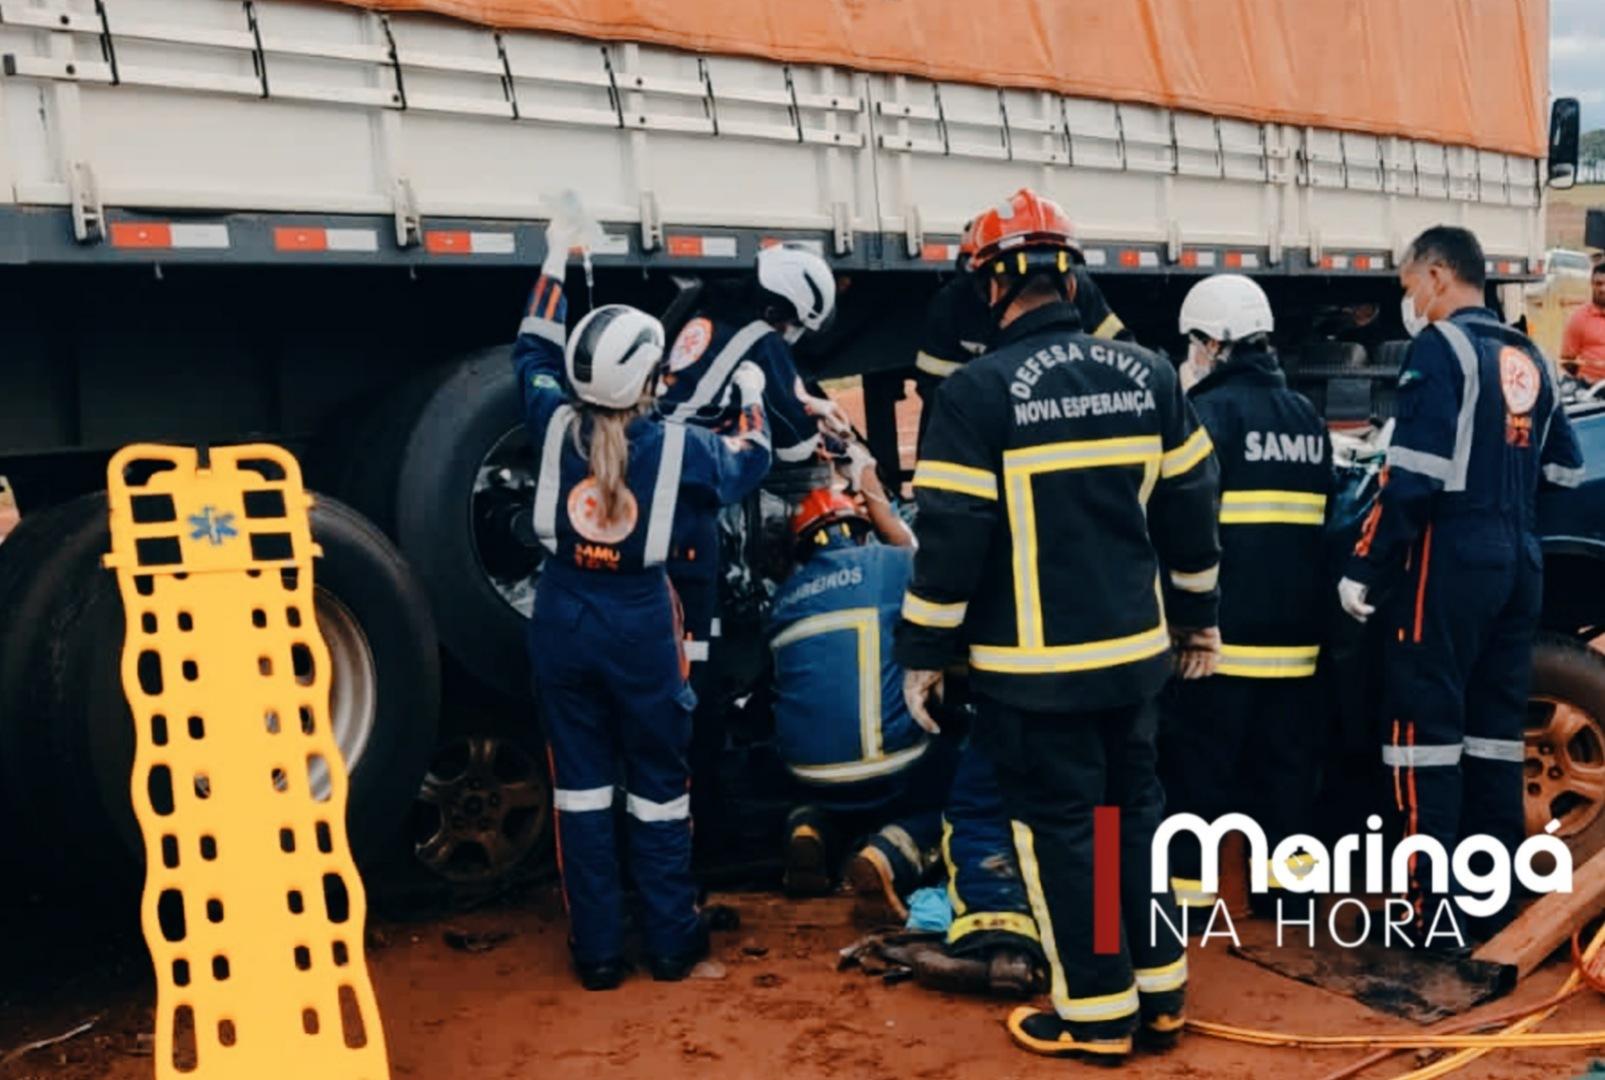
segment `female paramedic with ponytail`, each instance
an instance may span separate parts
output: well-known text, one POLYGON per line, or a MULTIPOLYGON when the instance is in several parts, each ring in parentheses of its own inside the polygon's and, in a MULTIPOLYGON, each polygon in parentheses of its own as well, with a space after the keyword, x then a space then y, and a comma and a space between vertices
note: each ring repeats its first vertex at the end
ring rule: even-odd
POLYGON ((675 540, 703 529, 722 504, 738 501, 756 489, 770 466, 770 442, 760 404, 765 381, 757 366, 744 363, 733 379, 743 411, 736 432, 726 436, 660 419, 653 398, 665 335, 659 320, 623 304, 597 307, 568 335, 562 275, 571 237, 549 228, 548 253, 512 352, 527 426, 538 459, 533 528, 546 553, 527 641, 550 748, 560 861, 574 966, 587 990, 614 989, 629 969, 623 954, 624 895, 614 836, 616 784, 624 788, 631 876, 641 893, 646 964, 656 980, 681 980, 709 948, 691 873, 688 752, 694 697, 686 681, 675 600, 663 565, 675 540))

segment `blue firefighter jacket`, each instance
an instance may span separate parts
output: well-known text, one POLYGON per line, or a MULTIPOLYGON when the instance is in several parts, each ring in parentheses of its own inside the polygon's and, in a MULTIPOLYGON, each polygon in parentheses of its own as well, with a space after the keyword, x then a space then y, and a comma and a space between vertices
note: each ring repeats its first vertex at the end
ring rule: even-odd
POLYGON ((901 771, 925 753, 927 741, 906 707, 902 690, 903 670, 893 657, 893 635, 914 562, 910 550, 873 543, 862 546, 838 539, 812 554, 777 592, 768 622, 775 667, 777 748, 783 761, 798 779, 815 784, 842 784, 874 779, 901 771))
POLYGON ((720 506, 743 498, 757 488, 770 466, 770 441, 761 406, 742 410, 733 434, 723 436, 698 428, 668 423, 653 413, 630 422, 625 508, 611 521, 602 521, 587 458, 580 448, 590 442, 583 417, 572 401, 564 367, 566 304, 562 283, 543 276, 537 281, 511 355, 522 394, 525 421, 538 458, 534 513, 535 534, 556 565, 590 571, 636 572, 663 567, 672 546, 708 527, 720 506))

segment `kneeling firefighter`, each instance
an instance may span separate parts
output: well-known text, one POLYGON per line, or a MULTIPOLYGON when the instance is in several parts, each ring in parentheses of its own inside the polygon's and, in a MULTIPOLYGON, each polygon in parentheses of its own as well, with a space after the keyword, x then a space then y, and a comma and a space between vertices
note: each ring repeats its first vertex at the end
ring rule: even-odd
MULTIPOLYGON (((1214 444, 1221 471, 1220 662, 1213 677, 1175 681, 1168 690, 1161 760, 1169 813, 1195 813, 1210 821, 1231 811, 1246 811, 1261 825, 1272 848, 1286 836, 1310 831, 1320 727, 1310 716, 1327 595, 1323 540, 1327 501, 1334 482, 1329 436, 1321 416, 1304 396, 1289 388, 1269 340, 1275 321, 1264 290, 1244 275, 1221 274, 1196 283, 1183 302, 1178 325, 1191 344, 1183 372, 1197 375, 1188 396, 1214 444)), ((1179 904, 1197 911, 1188 919, 1190 932, 1202 932, 1216 897, 1203 891, 1199 840, 1187 832, 1173 841, 1170 863, 1179 904)), ((1268 880, 1276 890, 1287 873, 1303 870, 1310 858, 1301 854, 1288 867, 1270 866, 1268 880)), ((1254 896, 1256 910, 1275 912, 1269 897, 1254 896)))
POLYGON ((551 753, 560 860, 575 968, 587 989, 612 989, 625 975, 623 893, 614 837, 616 783, 624 784, 631 876, 641 891, 646 961, 655 979, 680 980, 708 948, 690 868, 691 841, 687 757, 695 698, 687 683, 676 601, 664 567, 674 543, 700 531, 721 507, 754 491, 769 468, 769 439, 760 403, 764 376, 754 365, 738 366, 731 378, 743 412, 740 431, 729 437, 660 420, 651 407, 665 334, 658 320, 626 305, 607 305, 591 311, 569 336, 562 276, 570 238, 548 231, 548 255, 512 352, 527 427, 538 461, 534 508, 535 533, 546 551, 528 642, 551 753))

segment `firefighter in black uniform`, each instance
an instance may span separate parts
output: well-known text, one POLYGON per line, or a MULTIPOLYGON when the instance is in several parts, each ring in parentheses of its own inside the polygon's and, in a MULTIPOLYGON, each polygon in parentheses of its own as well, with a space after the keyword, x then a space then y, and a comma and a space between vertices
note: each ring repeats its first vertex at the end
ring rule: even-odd
MULTIPOLYGON (((922 402, 919 432, 923 439, 934 398, 943 381, 966 362, 984 353, 997 327, 983 287, 972 274, 970 264, 975 252, 973 222, 967 223, 959 248, 956 274, 937 291, 928 308, 916 361, 916 386, 922 402)), ((1073 298, 1083 328, 1095 337, 1132 342, 1132 334, 1110 308, 1101 291, 1084 266, 1075 263, 1070 270, 1075 279, 1073 298)))
MULTIPOLYGON (((1329 438, 1321 416, 1304 396, 1290 389, 1267 339, 1275 324, 1265 292, 1247 276, 1225 274, 1208 277, 1190 289, 1180 312, 1180 331, 1189 338, 1188 369, 1201 376, 1188 395, 1214 444, 1221 471, 1221 659, 1214 677, 1176 683, 1170 688, 1161 761, 1169 813, 1195 813, 1209 821, 1231 811, 1246 811, 1264 828, 1272 848, 1288 835, 1307 832, 1313 803, 1318 728, 1308 720, 1327 593, 1323 557, 1323 524, 1333 477, 1329 438)), ((1172 882, 1180 906, 1209 909, 1216 898, 1203 890, 1197 837, 1183 832, 1171 853, 1172 882)), ((1299 854, 1291 867, 1269 866, 1266 879, 1273 889, 1310 858, 1299 854)), ((1189 917, 1189 930, 1202 931, 1210 914, 1205 909, 1189 917)))
POLYGON ((1068 219, 1057 205, 1024 189, 976 220, 976 272, 985 275, 999 328, 994 351, 954 372, 939 393, 916 475, 918 552, 896 646, 912 713, 934 730, 927 703, 941 691, 941 670, 966 646, 978 715, 974 735, 997 766, 1021 871, 1051 971, 1052 1013, 1024 1006, 1009 1017, 1010 1034, 1028 1050, 1056 1056, 1089 1055, 1115 1063, 1129 1053, 1139 1025, 1171 1042, 1180 1031, 1187 973, 1185 951, 1170 933, 1149 934, 1151 901, 1168 920, 1177 918, 1171 890, 1150 891, 1150 844, 1164 807, 1155 761, 1155 697, 1178 661, 1187 676, 1207 675, 1218 657, 1216 467, 1209 436, 1184 399, 1172 366, 1142 348, 1084 334, 1073 300, 1075 247, 1068 219), (1118 851, 1118 881, 1107 879, 1118 851))

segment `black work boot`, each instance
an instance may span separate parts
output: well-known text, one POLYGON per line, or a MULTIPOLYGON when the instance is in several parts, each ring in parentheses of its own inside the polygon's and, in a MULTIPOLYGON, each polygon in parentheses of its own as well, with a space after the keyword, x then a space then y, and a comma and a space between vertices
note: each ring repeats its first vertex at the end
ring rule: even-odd
POLYGON ((1008 1018, 1007 1027, 1011 1036, 1018 1045, 1031 1052, 1046 1056, 1074 1058, 1093 1064, 1114 1067, 1124 1064, 1133 1049, 1133 1040, 1130 1034, 1093 1037, 1073 1035, 1072 1025, 1052 1012, 1021 1005, 1008 1018))
POLYGON ((783 885, 786 894, 794 896, 817 896, 829 894, 833 884, 830 866, 824 816, 810 807, 798 807, 788 816, 783 885))
POLYGON ((583 963, 576 960, 573 965, 583 987, 589 991, 603 991, 615 989, 621 984, 629 970, 629 965, 621 958, 594 963, 583 963))
POLYGON ((699 916, 698 932, 692 944, 683 951, 665 956, 647 955, 646 965, 653 979, 657 981, 673 982, 685 980, 695 966, 710 954, 710 942, 707 921, 704 916, 699 916))

